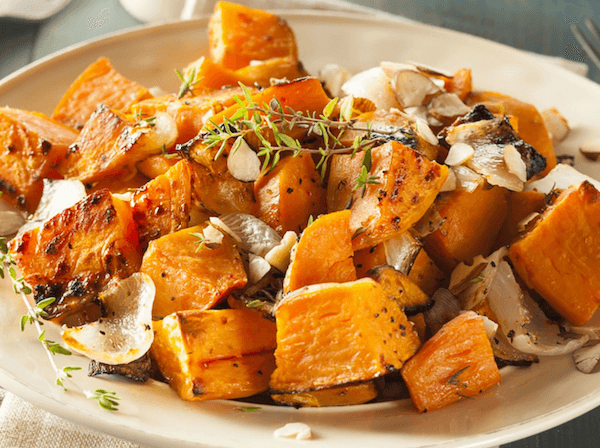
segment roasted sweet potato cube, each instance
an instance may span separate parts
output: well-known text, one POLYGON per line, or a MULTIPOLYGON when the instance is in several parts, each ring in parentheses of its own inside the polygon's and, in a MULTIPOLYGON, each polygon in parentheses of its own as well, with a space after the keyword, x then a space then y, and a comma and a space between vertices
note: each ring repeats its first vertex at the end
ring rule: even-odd
POLYGON ((86 123, 77 139, 69 149, 60 170, 65 177, 78 179, 85 183, 99 181, 106 177, 134 170, 136 163, 150 156, 161 153, 161 148, 155 146, 148 135, 149 127, 139 127, 135 117, 125 115, 100 104, 86 123))
POLYGON ((106 58, 100 58, 88 67, 73 83, 61 99, 53 113, 52 118, 76 129, 81 129, 100 103, 110 108, 123 112, 127 112, 133 103, 152 97, 148 90, 136 83, 125 78, 117 72, 106 58))
POLYGON ((181 160, 181 157, 175 155, 170 157, 161 154, 149 157, 141 161, 136 164, 136 169, 148 178, 153 179, 164 174, 181 160))
POLYGON ((51 297, 57 298, 55 302, 46 308, 50 318, 62 323, 71 316, 76 320, 91 309, 97 310, 96 295, 113 277, 126 278, 139 269, 141 260, 137 230, 129 204, 111 195, 108 190, 102 190, 88 196, 74 206, 64 211, 37 228, 27 231, 10 242, 10 250, 24 278, 34 289, 36 302, 51 297))
POLYGON ((408 278, 413 282, 426 294, 430 296, 435 292, 446 279, 446 275, 441 271, 429 256, 425 249, 421 249, 418 254, 408 275, 408 278))
POLYGON ((272 399, 281 405, 308 407, 319 407, 342 406, 361 404, 368 402, 377 397, 378 393, 377 389, 373 381, 365 381, 365 382, 336 386, 329 388, 306 392, 301 392, 293 394, 271 394, 272 399))
POLYGON ((272 171, 264 173, 254 184, 254 194, 256 201, 252 213, 282 235, 287 231, 292 230, 298 232, 302 231, 307 224, 310 216, 315 217, 325 212, 325 190, 321 185, 320 178, 310 154, 301 154, 295 157, 289 156, 281 160, 272 171))
POLYGON ((369 272, 369 276, 379 283, 387 294, 396 301, 407 315, 413 315, 424 311, 429 308, 432 304, 429 297, 414 283, 404 274, 393 267, 388 265, 382 265, 373 269, 369 272))
POLYGON ((270 376, 275 367, 273 352, 276 341, 276 328, 274 323, 261 317, 249 310, 208 310, 176 312, 154 323, 155 338, 151 350, 161 372, 171 386, 184 400, 193 401, 247 397, 267 390, 270 376))
POLYGON ((77 133, 69 128, 40 114, 4 107, 0 109, 0 163, 4 168, 0 173, 0 189, 3 201, 32 213, 36 209, 42 194, 44 178, 60 178, 57 168, 67 152, 68 148, 77 138, 77 133))
POLYGON ((263 60, 278 57, 291 56, 297 59, 297 48, 293 32, 286 22, 279 17, 271 13, 228 2, 219 1, 215 4, 215 9, 209 23, 209 51, 211 59, 226 68, 235 70, 247 66, 252 60, 263 60))
POLYGON ((551 206, 546 209, 539 220, 513 243, 509 249, 509 256, 517 272, 530 288, 535 290, 559 313, 575 325, 583 325, 590 319, 600 304, 600 192, 589 182, 585 181, 564 191, 551 206))
POLYGON ((382 243, 374 246, 359 250, 354 253, 354 262, 357 273, 357 278, 362 278, 368 276, 367 273, 372 269, 378 266, 385 265, 387 261, 384 246, 382 243))
POLYGON ((239 69, 234 72, 239 81, 246 85, 258 85, 264 87, 269 87, 271 78, 292 80, 309 75, 304 69, 302 63, 292 56, 285 57, 278 57, 256 62, 243 68, 239 69))
POLYGON ((419 412, 431 411, 460 400, 473 397, 500 383, 501 377, 495 361, 490 342, 486 334, 482 318, 471 311, 458 316, 446 324, 430 339, 421 348, 402 368, 401 373, 408 387, 413 403, 419 412))
POLYGON ((486 108, 496 115, 503 115, 516 117, 518 124, 518 132, 520 137, 528 144, 534 147, 536 151, 542 155, 546 160, 546 167, 539 175, 546 175, 557 163, 555 154, 552 142, 540 113, 533 105, 526 103, 506 95, 488 91, 474 91, 469 96, 466 103, 471 106, 478 104, 484 104, 486 108))
POLYGON ((443 185, 448 174, 448 168, 427 159, 414 150, 398 142, 390 142, 372 149, 372 165, 369 175, 374 182, 364 184, 364 188, 354 189, 363 158, 361 154, 354 155, 335 155, 331 167, 328 188, 338 190, 331 194, 328 190, 328 210, 339 208, 348 195, 351 213, 350 226, 353 233, 353 249, 357 250, 373 246, 400 234, 408 230, 422 217, 433 202, 443 185), (344 175, 335 172, 337 167, 349 166, 357 168, 343 168, 344 175), (329 200, 336 194, 342 194, 342 200, 329 200))
POLYGON ((511 191, 507 197, 508 205, 508 211, 496 243, 496 247, 511 244, 520 232, 519 225, 526 218, 534 213, 538 213, 542 211, 546 205, 545 200, 545 195, 536 191, 527 191, 515 192, 511 191))
POLYGON ((245 286, 247 278, 240 255, 231 237, 225 234, 221 244, 216 246, 201 243, 200 239, 192 234, 202 233, 206 225, 205 224, 178 231, 151 241, 142 261, 141 271, 149 275, 156 285, 156 295, 153 307, 153 315, 166 316, 176 311, 209 309, 221 301, 233 290, 245 286))
POLYGON ((466 68, 459 69, 450 77, 439 75, 428 75, 443 80, 445 90, 450 93, 455 93, 463 102, 468 98, 472 91, 472 81, 471 70, 466 68))
POLYGON ((209 57, 204 56, 188 65, 185 70, 185 78, 188 79, 193 72, 193 81, 194 79, 193 89, 201 88, 218 89, 224 86, 236 86, 238 82, 238 78, 233 70, 228 69, 214 62, 209 57))
POLYGON ((371 380, 388 372, 399 369, 417 350, 420 344, 418 336, 397 303, 386 294, 378 283, 371 279, 363 279, 352 282, 311 285, 295 291, 284 297, 276 308, 277 346, 275 353, 277 368, 271 378, 270 386, 277 393, 294 393, 321 389, 351 382, 371 380))
POLYGON ((508 194, 506 189, 499 187, 489 188, 479 187, 472 192, 458 190, 441 194, 436 201, 436 209, 445 220, 439 229, 425 237, 424 241, 430 255, 439 267, 449 274, 459 262, 470 263, 475 256, 480 255, 487 256, 492 249, 499 233, 508 210, 507 199, 508 194))
POLYGON ((144 250, 150 241, 184 228, 188 225, 190 217, 191 199, 191 170, 188 161, 180 161, 164 174, 157 177, 138 190, 133 193, 131 201, 134 219, 137 223, 141 246, 144 250))
POLYGON ((356 279, 356 270, 353 263, 353 255, 349 225, 350 211, 342 211, 334 213, 323 215, 318 218, 304 230, 299 241, 292 250, 290 263, 284 279, 284 294, 305 286, 328 282, 348 282, 356 279))

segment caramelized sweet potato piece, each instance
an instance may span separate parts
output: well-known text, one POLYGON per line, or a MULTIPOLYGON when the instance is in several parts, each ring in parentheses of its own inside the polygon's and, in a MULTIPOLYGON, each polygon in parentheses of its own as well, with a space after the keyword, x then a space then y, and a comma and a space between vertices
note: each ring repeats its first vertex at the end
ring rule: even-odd
POLYGON ((290 406, 315 407, 346 406, 351 405, 362 404, 370 401, 377 397, 378 393, 377 389, 373 381, 366 381, 354 384, 336 386, 329 388, 292 394, 272 394, 271 396, 277 403, 290 406))
POLYGON ((492 249, 507 213, 507 190, 500 187, 487 188, 479 187, 471 193, 463 190, 458 190, 441 194, 436 201, 436 209, 445 220, 439 229, 425 237, 424 241, 430 255, 439 267, 449 274, 459 262, 470 263, 475 256, 480 255, 487 256, 492 249))
POLYGON ((175 165, 182 160, 180 156, 172 157, 167 157, 161 154, 149 157, 137 163, 136 168, 143 174, 149 178, 152 179, 164 174, 175 165))
POLYGON ((65 177, 78 179, 85 183, 99 181, 105 177, 117 175, 135 169, 136 163, 154 154, 160 154, 161 149, 149 144, 148 128, 138 127, 134 117, 127 116, 115 110, 110 109, 101 104, 94 112, 83 128, 75 143, 70 147, 63 164, 61 170, 65 177))
POLYGON ((154 324, 155 337, 151 350, 162 374, 182 399, 190 401, 247 397, 267 390, 270 376, 275 367, 273 352, 276 340, 276 328, 273 322, 262 318, 249 310, 214 310, 198 311, 175 312, 154 324))
POLYGON ((302 63, 292 56, 271 58, 263 61, 258 61, 247 66, 239 69, 234 72, 237 79, 245 85, 253 85, 257 84, 263 87, 269 87, 271 78, 292 80, 303 77, 308 76, 308 74, 304 69, 302 63))
POLYGON ((145 185, 150 179, 146 176, 134 169, 133 169, 116 176, 106 177, 94 184, 87 184, 86 190, 88 194, 104 189, 108 189, 112 194, 126 194, 145 185))
POLYGON ((354 253, 354 263, 357 273, 357 278, 362 278, 368 276, 368 272, 378 266, 385 265, 387 261, 383 244, 379 244, 374 246, 359 250, 354 253))
POLYGON ((585 181, 564 191, 551 206, 546 209, 539 220, 513 243, 509 249, 509 256, 517 272, 530 288, 535 290, 559 313, 575 325, 583 325, 590 319, 600 304, 600 204, 600 194, 590 182, 585 181))
POLYGON ((402 369, 402 375, 409 389, 413 403, 420 413, 440 408, 459 400, 473 397, 500 383, 501 376, 495 362, 491 346, 486 334, 482 318, 471 311, 460 315, 446 324, 430 339, 421 348, 418 353, 409 360, 402 369))
POLYGON ((243 287, 247 281, 246 273, 239 253, 229 235, 224 235, 223 242, 216 247, 200 244, 200 240, 191 233, 201 233, 206 226, 200 225, 190 228, 184 229, 151 241, 142 261, 141 272, 148 274, 152 279, 156 287, 156 295, 153 308, 153 315, 166 316, 176 311, 189 310, 204 310, 212 307, 222 300, 234 289, 243 287))
POLYGON ((85 319, 85 314, 92 309, 98 312, 96 301, 97 294, 112 277, 127 278, 139 269, 141 260, 137 230, 129 204, 113 196, 106 189, 92 194, 39 227, 26 232, 10 242, 10 250, 24 278, 34 289, 36 301, 55 296, 56 301, 45 309, 49 314, 49 318, 64 324, 71 315, 75 319, 85 319))
POLYGON ((369 272, 369 276, 379 283, 387 295, 396 301, 407 315, 412 315, 420 313, 424 311, 433 305, 428 296, 414 283, 404 274, 389 265, 382 265, 373 269, 369 272))
POLYGON ((449 93, 455 93, 463 102, 468 98, 472 91, 472 78, 470 69, 463 68, 458 70, 450 77, 439 75, 430 75, 430 76, 443 80, 445 90, 449 93))
POLYGON ((291 56, 297 60, 297 48, 293 32, 284 20, 271 13, 228 2, 219 1, 215 4, 215 9, 209 23, 209 51, 211 59, 226 68, 235 70, 247 66, 252 60, 263 60, 278 57, 291 56))
POLYGON ((427 253, 425 249, 421 249, 418 254, 408 275, 408 278, 413 282, 426 294, 430 296, 435 292, 446 279, 446 275, 440 270, 427 253))
POLYGON ((3 201, 32 213, 36 209, 42 194, 44 178, 60 178, 57 168, 67 152, 68 148, 77 138, 77 133, 68 127, 48 118, 41 114, 4 107, 0 109, 0 165, 4 167, 0 172, 0 189, 3 201))
POLYGON ((284 281, 284 294, 305 286, 328 282, 348 282, 356 279, 356 271, 352 259, 353 253, 351 243, 351 233, 349 227, 350 211, 341 211, 320 216, 304 230, 299 241, 292 250, 291 259, 284 281))
POLYGON ((328 210, 332 211, 340 206, 346 197, 351 197, 346 201, 351 211, 350 228, 353 234, 353 249, 357 250, 373 246, 408 230, 422 217, 432 204, 443 185, 448 174, 448 168, 429 160, 410 148, 398 142, 393 141, 372 149, 372 166, 368 176, 374 176, 377 183, 367 183, 364 188, 354 190, 362 162, 362 155, 333 155, 328 187, 328 210), (337 168, 344 167, 343 174, 336 172, 337 168), (340 195, 341 200, 335 198, 340 195))
POLYGON ((61 99, 53 113, 52 118, 76 129, 81 129, 96 109, 99 104, 103 104, 112 109, 122 112, 127 112, 133 103, 152 97, 148 90, 136 83, 125 78, 117 72, 106 58, 100 58, 88 67, 73 83, 61 99))
POLYGON ((189 65, 185 69, 185 78, 190 77, 192 72, 194 73, 193 80, 194 80, 193 89, 201 88, 218 89, 224 86, 236 86, 238 82, 238 78, 233 70, 228 69, 219 64, 214 62, 209 57, 203 56, 189 65))
POLYGON ((187 227, 190 218, 191 196, 191 170, 187 161, 180 161, 166 173, 157 177, 138 190, 134 192, 131 201, 134 219, 137 223, 141 246, 144 250, 150 241, 181 229, 187 227))
POLYGON ((417 350, 420 344, 418 336, 397 303, 387 296, 379 284, 371 279, 361 279, 353 282, 312 285, 292 292, 281 301, 276 308, 277 346, 275 353, 277 367, 271 378, 270 387, 277 393, 293 393, 316 390, 340 385, 351 382, 371 380, 388 372, 399 369, 417 350))
POLYGON ((253 208, 253 214, 265 222, 282 235, 289 230, 300 232, 306 225, 310 216, 317 216, 324 212, 325 196, 325 190, 321 185, 320 178, 310 154, 300 154, 296 157, 290 156, 282 159, 272 171, 263 173, 254 185, 254 194, 256 201, 253 208))
POLYGON ((557 165, 556 158, 552 142, 540 113, 534 106, 511 97, 497 93, 488 91, 474 91, 469 96, 466 103, 471 106, 478 104, 484 104, 490 111, 496 115, 504 115, 517 117, 518 123, 518 132, 520 137, 528 144, 534 147, 536 151, 542 155, 546 160, 546 168, 539 174, 544 176, 557 165))
POLYGON ((545 195, 535 191, 523 191, 521 192, 511 192, 508 196, 508 211, 500 232, 496 246, 497 247, 510 244, 517 236, 520 231, 519 224, 526 218, 532 214, 541 212, 545 206, 545 195))

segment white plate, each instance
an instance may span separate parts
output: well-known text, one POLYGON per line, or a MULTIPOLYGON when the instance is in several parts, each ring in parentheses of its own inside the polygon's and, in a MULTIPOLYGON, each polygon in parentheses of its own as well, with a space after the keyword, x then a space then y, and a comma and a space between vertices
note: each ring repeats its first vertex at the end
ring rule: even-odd
MULTIPOLYGON (((0 295, 0 386, 55 414, 104 432, 149 446, 274 447, 283 443, 273 437, 273 431, 289 422, 303 421, 312 427, 315 437, 310 446, 329 447, 402 446, 484 447, 516 440, 555 426, 578 416, 600 404, 600 384, 597 375, 585 375, 576 371, 570 358, 546 359, 528 369, 502 369, 503 383, 474 400, 467 400, 428 414, 417 415, 409 400, 331 409, 301 409, 269 407, 250 413, 242 412, 236 402, 221 401, 198 403, 184 403, 164 384, 136 385, 120 381, 87 378, 83 372, 74 372, 77 387, 92 390, 103 387, 114 391, 122 398, 120 410, 114 414, 104 411, 73 388, 66 394, 54 385, 54 374, 32 327, 19 332, 19 318, 25 312, 23 304, 5 285, 0 295)), ((326 63, 336 62, 356 71, 374 66, 382 60, 413 60, 451 70, 467 66, 473 69, 475 86, 480 89, 493 89, 533 103, 541 109, 556 106, 569 120, 573 133, 559 151, 576 154, 579 143, 600 134, 596 124, 600 122, 600 87, 583 78, 507 47, 458 33, 416 24, 340 14, 305 12, 282 12, 294 29, 305 66, 314 73, 326 63)), ((207 45, 206 19, 188 22, 153 26, 117 34, 60 52, 23 69, 0 82, 0 104, 50 113, 68 86, 83 69, 100 56, 107 56, 120 72, 146 86, 160 85, 174 92, 179 83, 172 69, 182 67, 205 53, 207 45)), ((76 365, 86 368, 86 360, 78 357, 56 357, 59 366, 76 365)), ((596 178, 600 177, 600 164, 580 164, 579 169, 596 178)), ((48 337, 60 340, 56 329, 47 328, 48 337)))

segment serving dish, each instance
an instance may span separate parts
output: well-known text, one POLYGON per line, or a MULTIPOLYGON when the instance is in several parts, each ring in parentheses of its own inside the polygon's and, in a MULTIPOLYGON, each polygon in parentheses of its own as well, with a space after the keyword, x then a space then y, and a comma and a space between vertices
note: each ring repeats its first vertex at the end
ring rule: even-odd
MULTIPOLYGON (((467 400, 428 414, 418 415, 409 400, 329 409, 300 409, 263 406, 254 412, 243 412, 244 403, 229 401, 184 403, 166 385, 159 383, 137 385, 122 381, 86 377, 84 372, 74 372, 75 384, 69 383, 67 393, 54 385, 55 376, 33 328, 19 331, 19 321, 26 308, 4 282, 0 292, 0 386, 57 415, 98 430, 148 446, 215 447, 263 447, 280 446, 282 442, 273 435, 273 431, 291 422, 303 422, 311 426, 314 436, 309 443, 323 447, 344 446, 351 447, 394 445, 406 447, 486 447, 508 442, 554 427, 600 405, 600 387, 596 375, 584 375, 576 370, 569 356, 544 360, 528 369, 502 368, 503 383, 474 400, 467 400), (108 413, 80 392, 99 388, 114 390, 121 399, 120 411, 108 413)), ((558 149, 558 153, 576 155, 581 143, 597 136, 596 123, 600 122, 600 110, 591 106, 600 102, 600 87, 581 77, 508 47, 463 34, 403 21, 337 13, 281 12, 296 33, 301 58, 309 72, 315 73, 327 63, 336 62, 354 72, 374 66, 383 60, 399 61, 411 60, 453 71, 464 66, 473 69, 475 88, 499 91, 536 105, 540 109, 556 106, 570 122, 572 134, 558 149)), ((180 80, 173 73, 207 52, 206 18, 190 21, 146 26, 75 46, 45 58, 0 81, 0 104, 49 114, 72 81, 92 62, 100 56, 107 56, 119 72, 147 87, 158 85, 168 91, 176 91, 180 80)), ((586 163, 581 156, 576 156, 576 167, 586 174, 600 179, 600 164, 586 163)), ((88 367, 85 358, 56 358, 58 365, 88 367)), ((60 340, 58 329, 47 325, 46 339, 60 340)))

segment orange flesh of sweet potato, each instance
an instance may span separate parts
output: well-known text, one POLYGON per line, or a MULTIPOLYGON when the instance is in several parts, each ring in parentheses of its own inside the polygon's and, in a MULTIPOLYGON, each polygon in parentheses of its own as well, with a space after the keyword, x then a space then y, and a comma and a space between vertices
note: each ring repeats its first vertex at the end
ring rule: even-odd
POLYGON ((304 230, 297 245, 292 249, 291 260, 284 279, 284 294, 308 285, 329 282, 348 282, 356 279, 356 270, 353 263, 353 253, 351 243, 351 233, 349 227, 350 211, 341 211, 320 216, 304 230))
POLYGON ((149 157, 141 161, 136 164, 136 169, 149 178, 152 179, 164 174, 175 165, 182 160, 180 156, 174 157, 166 157, 162 154, 149 157))
POLYGON ((388 265, 382 265, 373 269, 369 272, 369 276, 379 283, 387 295, 392 298, 398 303, 405 313, 410 314, 414 314, 425 311, 421 308, 427 307, 430 301, 429 297, 414 283, 404 274, 393 267, 388 265), (414 310, 421 309, 417 312, 409 312, 409 310, 414 310))
POLYGON ((557 162, 552 142, 541 116, 537 109, 532 105, 502 94, 486 91, 474 91, 469 96, 466 103, 471 106, 481 103, 485 105, 490 111, 496 115, 504 115, 517 117, 518 123, 518 132, 520 137, 527 143, 535 148, 537 152, 546 158, 546 168, 539 175, 544 176, 555 166, 557 162))
POLYGON ((368 402, 377 397, 378 392, 373 381, 367 381, 348 385, 336 386, 329 388, 306 392, 302 392, 294 394, 271 394, 272 399, 280 404, 291 406, 316 407, 343 406, 361 404, 368 402))
POLYGON ((171 386, 185 400, 203 400, 247 397, 267 390, 270 376, 275 367, 273 352, 276 340, 276 329, 275 324, 248 310, 209 310, 205 311, 184 311, 171 314, 161 321, 154 321, 155 338, 150 351, 156 360, 160 370, 171 386))
POLYGON ((408 278, 413 282, 426 294, 430 296, 446 281, 446 276, 437 266, 429 256, 425 250, 426 249, 421 249, 418 254, 408 275, 408 278))
POLYGON ((297 60, 297 48, 293 32, 286 22, 277 16, 267 12, 231 3, 220 1, 215 5, 215 9, 209 23, 209 51, 211 59, 226 68, 236 70, 246 66, 253 60, 263 60, 278 57, 291 56, 297 60))
POLYGON ((104 104, 108 107, 123 112, 127 112, 133 103, 152 97, 148 90, 136 83, 125 78, 117 72, 106 58, 100 58, 86 69, 73 83, 61 99, 53 113, 52 118, 76 129, 81 129, 93 113, 99 104, 104 104))
POLYGON ((440 268, 449 274, 459 262, 470 263, 475 256, 480 255, 487 256, 492 249, 507 213, 507 190, 499 187, 488 189, 484 187, 479 187, 471 193, 464 191, 457 191, 442 193, 436 202, 436 208, 445 221, 437 231, 427 236, 424 240, 429 254, 440 268))
POLYGON ((36 209, 42 194, 44 178, 60 178, 57 168, 68 151, 68 146, 72 144, 77 137, 77 133, 69 128, 40 114, 4 107, 0 111, 0 165, 5 167, 0 174, 0 189, 3 201, 32 213, 36 209))
POLYGON ((191 198, 191 170, 188 161, 180 161, 167 172, 151 181, 133 193, 131 201, 134 219, 137 223, 141 246, 144 250, 150 241, 187 227, 190 218, 191 198))
POLYGON ((86 184, 86 190, 88 194, 104 189, 108 189, 112 193, 125 194, 139 188, 143 187, 150 179, 146 176, 134 169, 116 176, 111 176, 104 178, 98 182, 90 185, 91 184, 86 184))
POLYGON ((551 207, 547 208, 532 229, 523 234, 509 247, 509 256, 517 272, 530 288, 534 289, 559 313, 575 325, 583 325, 589 320, 600 304, 600 224, 600 194, 589 182, 583 182, 564 191, 551 207))
POLYGON ((277 347, 275 353, 277 367, 271 378, 270 387, 277 393, 295 393, 336 386, 350 382, 370 380, 401 367, 416 351, 420 344, 418 336, 397 303, 386 295, 381 286, 371 279, 363 279, 352 282, 312 285, 292 292, 279 303, 276 309, 277 337, 277 347))
POLYGON ((147 137, 143 130, 134 128, 137 122, 131 117, 110 109, 103 105, 100 105, 85 125, 76 141, 69 149, 62 165, 61 170, 65 177, 78 179, 85 183, 99 181, 105 177, 117 175, 135 169, 136 163, 152 155, 160 153, 160 149, 153 149, 150 153, 146 146, 147 137))
POLYGON ((324 212, 324 202, 325 190, 321 185, 320 178, 312 158, 309 154, 301 154, 295 157, 289 156, 281 160, 272 171, 263 173, 254 184, 254 194, 256 201, 253 208, 253 214, 265 222, 282 235, 287 231, 291 230, 299 232, 306 226, 310 216, 317 216, 324 212))
POLYGON ((239 69, 234 72, 237 79, 245 85, 253 85, 257 84, 263 87, 269 87, 271 78, 293 80, 302 77, 308 76, 301 63, 292 56, 273 58, 255 63, 239 69))
POLYGON ((224 86, 237 86, 238 78, 233 70, 228 69, 214 62, 209 58, 203 55, 201 58, 195 61, 186 67, 184 76, 186 80, 189 78, 193 70, 194 76, 194 83, 191 89, 198 88, 218 89, 224 86))
MULTIPOLYGON (((448 174, 448 168, 427 159, 412 149, 398 142, 390 142, 372 149, 372 167, 368 175, 376 177, 377 184, 367 184, 363 194, 362 188, 352 192, 350 228, 354 236, 353 241, 354 250, 371 247, 408 230, 421 218, 432 204, 443 185, 448 174)), ((332 158, 340 158, 337 163, 332 163, 332 171, 330 175, 328 188, 338 189, 339 194, 345 197, 344 190, 353 189, 355 184, 354 172, 349 179, 333 172, 334 168, 346 163, 353 167, 362 161, 362 154, 357 154, 353 159, 351 155, 337 155, 332 158)), ((328 201, 328 211, 332 203, 339 205, 344 201, 328 201)), ((347 173, 353 172, 353 169, 347 169, 347 173)))
POLYGON ((501 376, 495 361, 491 346, 486 334, 482 318, 472 311, 460 315, 449 322, 420 348, 418 353, 409 360, 402 369, 401 373, 408 387, 413 403, 420 413, 440 408, 459 400, 476 396, 501 382, 501 376))
POLYGON ((497 241, 496 246, 499 247, 505 245, 509 245, 517 236, 519 232, 519 223, 533 213, 539 213, 545 208, 545 195, 535 191, 522 191, 520 192, 511 192, 508 196, 508 212, 497 241))
POLYGON ((149 275, 156 285, 156 295, 153 307, 153 315, 166 316, 176 311, 209 309, 221 301, 234 289, 244 287, 247 281, 246 273, 239 253, 229 235, 224 235, 222 245, 212 249, 205 245, 199 246, 200 240, 189 233, 201 233, 206 225, 201 225, 184 229, 151 241, 142 261, 141 271, 149 275))
POLYGON ((10 242, 10 250, 25 280, 34 288, 36 300, 55 296, 57 300, 47 308, 51 318, 58 317, 62 318, 76 313, 87 303, 83 295, 90 299, 113 277, 122 278, 128 277, 139 269, 141 261, 137 230, 129 204, 113 196, 105 189, 88 196, 74 206, 64 211, 41 226, 24 233, 10 242))
POLYGON ((455 93, 463 102, 468 98, 472 91, 472 78, 470 69, 463 68, 456 71, 452 77, 429 75, 431 76, 443 80, 446 92, 451 93, 455 93))
POLYGON ((366 277, 368 272, 372 269, 385 264, 387 261, 383 243, 382 244, 359 250, 354 253, 354 262, 357 273, 357 278, 361 278, 366 277))

